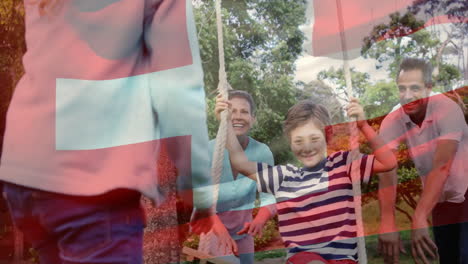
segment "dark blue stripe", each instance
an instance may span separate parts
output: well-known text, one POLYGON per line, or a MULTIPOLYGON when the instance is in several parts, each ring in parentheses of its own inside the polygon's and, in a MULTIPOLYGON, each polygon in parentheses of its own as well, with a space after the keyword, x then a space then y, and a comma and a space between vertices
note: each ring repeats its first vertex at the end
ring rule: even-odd
POLYGON ((274 185, 273 176, 274 178, 273 171, 273 167, 268 165, 267 174, 268 172, 268 184, 270 189, 272 193, 275 193, 276 189, 274 185))
POLYGON ((333 153, 330 157, 329 155, 329 160, 333 162, 334 160, 335 159, 341 155, 343 155, 347 152, 337 151, 339 152, 333 153))
POLYGON ((349 226, 355 226, 357 222, 353 219, 347 219, 340 221, 326 224, 318 226, 308 227, 310 228, 305 228, 293 231, 285 232, 281 232, 282 237, 283 236, 297 236, 309 233, 313 233, 318 232, 325 231, 348 225, 349 226))
POLYGON ((259 172, 260 182, 260 186, 262 191, 264 192, 268 192, 264 178, 264 174, 263 165, 262 163, 257 163, 257 171, 259 172))
POLYGON ((364 155, 361 160, 360 165, 360 177, 361 183, 364 177, 366 164, 367 162, 367 155, 364 155))
POLYGON ((348 178, 348 176, 346 172, 347 171, 342 171, 344 172, 335 173, 329 176, 328 179, 330 181, 341 178, 346 178, 344 177, 348 178))
MULTIPOLYGON (((314 203, 311 203, 305 206, 301 207, 289 207, 278 210, 278 214, 284 214, 292 212, 300 212, 310 210, 314 208, 334 203, 345 201, 353 201, 352 196, 346 196, 332 197, 322 201, 314 203)), ((345 184, 349 190, 351 188, 351 184, 345 184)), ((337 187, 336 189, 345 189, 343 188, 337 187)), ((292 201, 295 199, 292 199, 288 201, 292 201)))
POLYGON ((343 159, 341 161, 337 162, 333 162, 333 166, 327 166, 326 169, 331 170, 337 168, 341 166, 345 166, 346 164, 346 158, 345 160, 343 156, 343 159))
POLYGON ((325 212, 313 215, 309 215, 305 217, 296 217, 291 219, 280 221, 278 222, 279 226, 285 226, 302 223, 305 222, 310 222, 316 220, 334 216, 344 214, 346 213, 350 214, 354 214, 356 210, 352 207, 343 207, 345 208, 340 208, 338 209, 325 212))
POLYGON ((307 181, 312 179, 319 178, 321 177, 323 173, 321 172, 312 172, 314 173, 307 174, 302 177, 296 176, 288 176, 284 177, 284 181, 289 182, 300 182, 307 181))
POLYGON ((286 170, 287 170, 293 173, 298 173, 299 171, 297 168, 289 165, 287 165, 285 166, 286 170))
POLYGON ((277 166, 276 169, 277 167, 278 181, 278 185, 281 186, 281 185, 284 180, 284 176, 281 166, 277 166))

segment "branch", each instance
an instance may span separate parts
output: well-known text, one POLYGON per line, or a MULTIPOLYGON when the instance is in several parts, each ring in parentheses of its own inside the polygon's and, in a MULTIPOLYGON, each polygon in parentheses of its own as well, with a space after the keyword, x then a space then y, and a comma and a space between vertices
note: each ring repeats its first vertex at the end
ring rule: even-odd
POLYGON ((412 218, 410 214, 397 206, 395 206, 396 210, 397 210, 402 213, 408 218, 411 223, 412 219, 412 218))
POLYGON ((449 34, 447 38, 442 44, 440 48, 438 49, 436 57, 436 66, 434 70, 434 75, 437 76, 439 75, 440 71, 440 62, 442 55, 442 53, 446 46, 450 43, 452 36, 452 34, 449 34))

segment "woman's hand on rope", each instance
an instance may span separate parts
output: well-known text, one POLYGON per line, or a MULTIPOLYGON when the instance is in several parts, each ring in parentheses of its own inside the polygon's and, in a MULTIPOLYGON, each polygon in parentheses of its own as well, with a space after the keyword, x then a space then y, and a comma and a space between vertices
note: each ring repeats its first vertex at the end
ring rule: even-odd
POLYGON ((345 108, 347 112, 348 117, 355 117, 357 122, 357 126, 360 128, 367 124, 366 118, 364 112, 364 110, 362 106, 357 98, 352 97, 351 96, 349 105, 345 108))
POLYGON ((213 229, 214 234, 218 237, 218 240, 219 244, 217 245, 221 252, 231 252, 235 255, 238 256, 238 252, 237 243, 234 241, 224 225, 221 221, 218 216, 215 216, 214 220, 213 229))
POLYGON ((218 94, 216 98, 215 111, 215 115, 217 120, 220 121, 221 112, 222 112, 225 110, 229 110, 231 106, 231 104, 229 100, 225 100, 221 94, 218 94))

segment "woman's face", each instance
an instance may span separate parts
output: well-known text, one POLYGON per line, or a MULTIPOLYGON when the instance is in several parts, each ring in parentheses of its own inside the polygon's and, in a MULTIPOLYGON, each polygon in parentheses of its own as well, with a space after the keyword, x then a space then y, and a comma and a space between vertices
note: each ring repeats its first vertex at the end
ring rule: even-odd
POLYGON ((323 129, 319 128, 311 119, 305 123, 290 131, 290 146, 293 153, 300 162, 306 167, 313 167, 322 161, 326 154, 326 147, 327 147, 323 129))

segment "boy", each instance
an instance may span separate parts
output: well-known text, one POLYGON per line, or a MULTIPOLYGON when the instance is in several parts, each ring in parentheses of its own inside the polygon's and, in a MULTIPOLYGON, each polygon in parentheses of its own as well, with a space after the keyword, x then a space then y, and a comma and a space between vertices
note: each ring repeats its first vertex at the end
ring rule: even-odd
MULTIPOLYGON (((288 254, 288 261, 294 263, 293 255, 300 252, 310 256, 309 261, 319 264, 332 263, 357 263, 356 223, 353 205, 353 195, 350 174, 352 161, 348 151, 339 151, 326 157, 327 145, 326 137, 330 135, 330 118, 328 112, 324 107, 306 100, 298 103, 289 110, 284 125, 284 132, 289 141, 291 149, 296 157, 305 166, 301 169, 291 165, 270 166, 265 164, 251 162, 247 158, 235 138, 232 130, 229 126, 227 147, 230 153, 231 163, 233 167, 257 182, 259 191, 271 193, 276 197, 280 232, 286 247, 290 248, 288 254)), ((359 160, 361 179, 366 183, 372 173, 392 170, 396 165, 396 160, 391 151, 384 146, 374 131, 365 120, 363 109, 356 99, 352 99, 350 104, 347 108, 347 115, 358 117, 357 125, 369 142, 375 155, 361 155, 359 160)), ((229 102, 219 100, 218 104, 226 109, 230 106, 229 102)))

